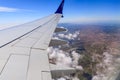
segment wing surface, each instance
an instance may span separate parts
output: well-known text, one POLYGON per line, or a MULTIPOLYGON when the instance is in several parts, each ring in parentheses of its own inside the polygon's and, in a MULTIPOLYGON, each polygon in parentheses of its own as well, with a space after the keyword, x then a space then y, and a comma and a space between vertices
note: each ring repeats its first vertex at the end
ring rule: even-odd
POLYGON ((28 23, 18 26, 4 30, 0 31, 0 38, 1 36, 0 43, 0 80, 50 80, 51 78, 51 76, 49 64, 48 55, 46 51, 47 48, 51 39, 53 33, 56 27, 58 22, 61 17, 61 14, 54 14, 45 18, 28 23))

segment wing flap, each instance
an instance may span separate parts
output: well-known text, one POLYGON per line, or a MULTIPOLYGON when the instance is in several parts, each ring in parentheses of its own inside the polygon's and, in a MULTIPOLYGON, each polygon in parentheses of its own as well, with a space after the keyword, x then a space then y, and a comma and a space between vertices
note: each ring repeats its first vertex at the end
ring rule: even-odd
MULTIPOLYGON (((47 52, 45 50, 33 49, 32 49, 30 57, 29 67, 28 72, 27 80, 43 80, 42 77, 42 75, 43 77, 42 72, 50 72, 49 63, 47 52)), ((48 79, 51 79, 51 75, 50 78, 48 79)), ((49 75, 51 74, 49 73, 48 73, 49 75)))
POLYGON ((60 76, 69 75, 75 73, 76 69, 75 71, 75 68, 73 68, 66 66, 60 65, 62 66, 58 65, 50 64, 51 71, 52 77, 53 78, 59 78, 60 76))
POLYGON ((51 79, 51 73, 49 72, 44 72, 43 70, 42 75, 42 80, 47 80, 51 79))
POLYGON ((58 26, 55 30, 55 33, 62 32, 64 32, 68 30, 64 28, 60 28, 58 26))
POLYGON ((56 39, 52 39, 50 42, 49 46, 58 46, 67 44, 68 42, 64 40, 56 39))

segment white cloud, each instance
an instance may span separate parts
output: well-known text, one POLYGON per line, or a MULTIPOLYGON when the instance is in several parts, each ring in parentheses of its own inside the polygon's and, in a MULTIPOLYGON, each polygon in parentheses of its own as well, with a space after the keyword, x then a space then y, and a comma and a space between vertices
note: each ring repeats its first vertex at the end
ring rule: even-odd
POLYGON ((62 77, 58 79, 56 80, 66 80, 66 79, 62 77))
POLYGON ((58 49, 59 48, 55 48, 49 47, 47 50, 49 54, 49 58, 51 59, 55 59, 55 63, 58 65, 62 65, 71 66, 72 64, 72 58, 68 55, 67 57, 67 53, 63 51, 58 49))
POLYGON ((55 65, 63 65, 71 67, 71 66, 77 69, 78 70, 83 70, 83 67, 79 65, 78 66, 78 62, 79 58, 82 58, 82 56, 74 51, 71 53, 72 57, 71 58, 70 53, 68 53, 64 51, 63 51, 58 48, 49 47, 47 50, 49 54, 49 58, 52 59, 53 59, 54 62, 52 62, 57 64, 55 65))
POLYGON ((78 64, 78 60, 83 57, 74 51, 70 54, 72 54, 73 62, 73 67, 77 66, 78 64))
POLYGON ((15 12, 19 10, 20 9, 15 8, 5 7, 0 7, 0 12, 15 12))
POLYGON ((73 33, 63 34, 58 34, 58 37, 61 38, 65 38, 70 40, 74 40, 74 39, 78 38, 79 34, 80 34, 79 31, 77 31, 73 33))
POLYGON ((116 57, 116 55, 111 54, 113 53, 108 52, 104 52, 103 54, 103 58, 102 62, 101 62, 95 66, 98 68, 96 72, 97 74, 98 75, 94 75, 92 79, 93 80, 111 80, 109 79, 114 80, 115 80, 118 74, 119 74, 119 72, 120 64, 119 66, 120 62, 119 59, 120 61, 120 57, 116 57))

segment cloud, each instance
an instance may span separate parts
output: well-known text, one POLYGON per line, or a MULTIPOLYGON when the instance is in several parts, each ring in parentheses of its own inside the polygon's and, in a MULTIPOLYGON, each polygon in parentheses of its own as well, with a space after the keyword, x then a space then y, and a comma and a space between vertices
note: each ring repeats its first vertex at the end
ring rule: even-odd
POLYGON ((80 57, 80 55, 74 51, 72 51, 72 54, 71 52, 74 63, 75 66, 78 65, 78 61, 80 57))
MULTIPOLYGON (((52 63, 55 63, 56 65, 60 65, 64 66, 62 65, 66 66, 76 68, 76 70, 78 70, 83 71, 83 67, 80 65, 78 65, 78 62, 79 58, 82 58, 82 56, 74 51, 72 53, 71 51, 71 55, 70 57, 70 53, 64 52, 66 51, 63 51, 58 48, 49 47, 47 50, 49 54, 49 59, 53 61, 52 63)), ((70 79, 75 80, 80 80, 75 76, 76 77, 72 76, 65 76, 65 75, 55 80, 72 80, 70 79)))
POLYGON ((20 9, 15 8, 5 7, 0 7, 0 12, 15 12, 19 10, 20 9))
POLYGON ((77 31, 73 33, 63 34, 58 34, 59 39, 60 38, 64 38, 69 40, 73 40, 77 38, 78 38, 79 34, 80 34, 79 31, 77 31))
MULTIPOLYGON (((48 51, 50 60, 54 61, 52 62, 55 63, 58 65, 63 65, 71 67, 73 67, 79 70, 83 70, 82 66, 78 65, 78 61, 80 57, 81 58, 83 57, 78 53, 75 51, 73 51, 70 53, 64 51, 59 49, 59 47, 57 48, 50 47, 46 50, 48 51)), ((54 37, 52 38, 59 39, 64 38, 65 39, 72 40, 79 39, 79 37, 78 37, 80 33, 79 31, 76 31, 72 33, 68 32, 70 33, 66 33, 54 34, 54 37)))
POLYGON ((54 62, 52 62, 57 64, 55 65, 60 65, 71 66, 72 64, 72 58, 68 55, 69 54, 65 52, 61 50, 60 50, 57 48, 49 47, 47 50, 49 54, 49 57, 51 60, 52 58, 54 62))
POLYGON ((58 79, 56 80, 66 80, 66 79, 62 77, 58 79))
POLYGON ((110 80, 108 79, 116 80, 117 75, 116 77, 116 75, 120 74, 119 73, 120 64, 119 66, 120 62, 120 57, 116 57, 116 55, 110 52, 104 52, 103 54, 103 58, 101 62, 96 65, 97 69, 96 74, 98 75, 94 75, 92 79, 93 80, 110 80))
POLYGON ((79 58, 82 58, 82 56, 74 51, 70 53, 72 54, 70 55, 71 54, 66 52, 62 50, 61 50, 58 48, 49 47, 47 50, 49 54, 49 58, 54 62, 52 63, 56 63, 56 65, 62 65, 76 68, 78 70, 83 70, 82 66, 78 65, 78 62, 79 58), (71 58, 71 56, 72 56, 72 57, 71 58))
POLYGON ((0 6, 0 12, 15 12, 19 11, 23 11, 27 12, 25 11, 30 12, 38 12, 36 10, 32 10, 24 9, 15 8, 7 7, 0 6))

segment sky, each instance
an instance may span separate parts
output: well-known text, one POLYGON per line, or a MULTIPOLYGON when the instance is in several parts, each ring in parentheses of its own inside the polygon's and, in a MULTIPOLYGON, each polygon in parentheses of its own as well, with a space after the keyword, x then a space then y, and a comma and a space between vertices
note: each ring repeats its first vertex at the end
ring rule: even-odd
MULTIPOLYGON (((64 13, 63 11, 64 18, 59 21, 63 23, 67 22, 84 23, 106 21, 120 22, 120 0, 65 0, 64 13)), ((0 26, 6 26, 15 25, 27 22, 44 17, 54 13, 58 7, 61 1, 62 0, 0 0, 0 26)))

